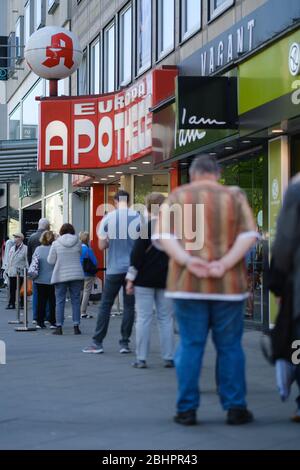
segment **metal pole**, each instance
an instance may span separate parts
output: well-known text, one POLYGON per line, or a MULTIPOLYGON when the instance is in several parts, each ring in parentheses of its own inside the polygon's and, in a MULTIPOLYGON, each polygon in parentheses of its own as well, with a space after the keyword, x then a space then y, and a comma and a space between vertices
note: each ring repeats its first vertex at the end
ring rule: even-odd
POLYGON ((53 79, 49 80, 49 93, 50 97, 57 97, 58 95, 58 80, 56 79, 53 79))
POLYGON ((12 320, 7 323, 11 324, 23 324, 23 322, 20 318, 20 274, 19 270, 17 270, 17 274, 16 293, 16 320, 12 320))
POLYGON ((24 279, 23 283, 24 287, 24 314, 25 326, 23 327, 19 327, 15 328, 15 331, 36 331, 36 328, 34 327, 28 327, 28 304, 27 285, 27 268, 24 268, 24 279))

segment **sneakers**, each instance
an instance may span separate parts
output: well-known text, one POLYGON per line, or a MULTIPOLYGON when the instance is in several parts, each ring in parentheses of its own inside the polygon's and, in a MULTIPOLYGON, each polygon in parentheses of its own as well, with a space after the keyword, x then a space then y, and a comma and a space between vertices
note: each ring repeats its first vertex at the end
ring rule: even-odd
POLYGON ((32 322, 33 325, 36 325, 37 323, 36 319, 35 321, 34 319, 32 322))
POLYGON ((174 361, 172 360, 165 360, 164 363, 164 367, 167 368, 174 368, 175 366, 174 361))
POLYGON ((254 418, 252 413, 248 410, 245 408, 233 408, 228 410, 227 417, 227 424, 232 425, 239 425, 246 424, 252 422, 254 418))
POLYGON ((104 350, 102 345, 97 345, 93 344, 87 347, 82 350, 83 353, 94 354, 100 354, 104 352, 104 350))
POLYGON ((15 306, 10 304, 8 304, 6 308, 7 310, 11 309, 15 309, 15 306))
POLYGON ((194 410, 189 410, 185 412, 178 412, 176 416, 174 417, 174 421, 179 424, 188 426, 197 424, 196 415, 196 411, 194 410))
POLYGON ((122 346, 120 349, 120 354, 127 354, 131 353, 131 351, 129 347, 127 346, 122 346))
POLYGON ((81 318, 83 319, 88 318, 88 314, 81 314, 81 318))
POLYGON ((57 328, 51 333, 54 335, 63 335, 62 326, 57 326, 57 328))
POLYGON ((55 324, 51 324, 50 327, 50 329, 56 329, 57 328, 55 324))
POLYGON ((81 332, 78 325, 74 325, 74 335, 81 335, 81 332))
POLYGON ((36 324, 36 329, 46 329, 46 325, 44 324, 36 324))
POLYGON ((136 368, 141 369, 147 368, 147 364, 145 360, 136 360, 136 361, 132 363, 132 367, 136 368))

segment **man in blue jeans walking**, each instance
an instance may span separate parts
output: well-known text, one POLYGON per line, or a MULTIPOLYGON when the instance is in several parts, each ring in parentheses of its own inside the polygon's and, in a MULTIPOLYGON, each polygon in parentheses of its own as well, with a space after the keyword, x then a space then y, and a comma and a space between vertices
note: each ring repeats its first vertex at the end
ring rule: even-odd
POLYGON ((102 297, 92 344, 83 350, 84 353, 104 353, 103 341, 107 333, 110 317, 111 310, 117 295, 123 286, 123 291, 124 309, 121 327, 120 352, 122 354, 130 353, 129 343, 134 321, 134 296, 126 294, 126 276, 130 262, 130 254, 132 250, 134 242, 139 236, 140 228, 140 222, 139 215, 128 208, 129 198, 129 194, 123 190, 119 190, 114 197, 114 201, 116 210, 108 213, 103 219, 100 225, 99 236, 99 245, 102 250, 108 250, 106 275, 102 297))
POLYGON ((166 251, 170 258, 167 288, 167 296, 173 298, 179 331, 180 341, 175 360, 178 383, 177 414, 174 419, 178 424, 189 425, 196 424, 196 412, 200 402, 199 379, 207 336, 210 329, 217 353, 217 368, 216 372, 221 403, 227 414, 227 423, 234 425, 247 423, 253 420, 253 414, 247 409, 246 396, 245 359, 241 344, 243 329, 244 306, 247 295, 247 283, 244 259, 247 252, 255 242, 257 235, 253 216, 244 193, 237 187, 226 187, 218 183, 220 173, 216 160, 209 156, 203 155, 194 160, 190 168, 191 184, 179 187, 169 196, 167 203, 162 206, 159 220, 154 237, 155 243, 166 251))

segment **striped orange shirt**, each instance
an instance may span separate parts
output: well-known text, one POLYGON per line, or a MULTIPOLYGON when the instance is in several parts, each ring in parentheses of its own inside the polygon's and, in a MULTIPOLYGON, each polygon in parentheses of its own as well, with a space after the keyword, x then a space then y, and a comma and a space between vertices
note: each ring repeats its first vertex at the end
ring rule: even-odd
MULTIPOLYGON (((195 182, 180 187, 173 191, 161 209, 159 227, 159 233, 162 237, 167 233, 174 235, 190 255, 200 257, 208 262, 220 259, 228 252, 239 236, 257 236, 256 227, 251 209, 244 193, 240 188, 224 186, 216 182, 208 181, 195 182)), ((185 266, 181 266, 171 258, 169 265, 167 288, 168 296, 172 297, 223 300, 239 300, 247 296, 247 282, 245 260, 240 261, 220 279, 212 278, 198 278, 187 270, 185 266)))

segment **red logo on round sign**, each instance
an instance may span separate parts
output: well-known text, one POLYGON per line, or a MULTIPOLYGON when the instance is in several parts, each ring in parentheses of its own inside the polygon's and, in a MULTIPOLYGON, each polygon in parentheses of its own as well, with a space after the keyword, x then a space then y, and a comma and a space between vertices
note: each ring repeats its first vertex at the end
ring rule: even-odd
POLYGON ((63 33, 59 33, 51 36, 51 46, 46 47, 46 55, 47 59, 43 63, 43 65, 49 68, 55 67, 55 66, 59 65, 61 59, 64 58, 64 64, 67 68, 71 69, 74 65, 73 56, 73 42, 71 38, 67 34, 63 33))

